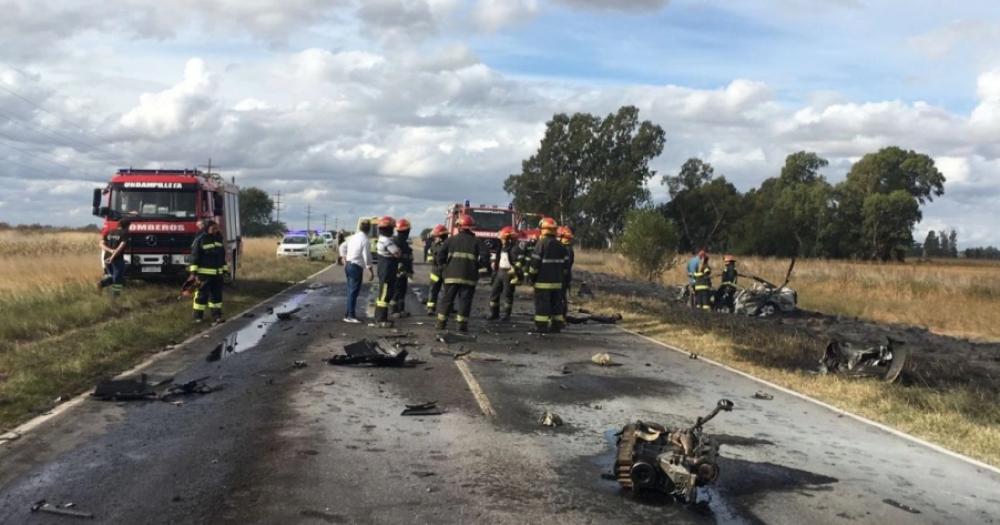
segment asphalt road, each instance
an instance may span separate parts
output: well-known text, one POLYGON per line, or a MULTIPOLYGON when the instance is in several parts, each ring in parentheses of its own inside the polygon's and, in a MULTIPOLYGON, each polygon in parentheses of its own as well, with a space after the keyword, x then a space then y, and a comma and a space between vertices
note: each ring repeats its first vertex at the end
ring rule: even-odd
MULTIPOLYGON (((93 513, 98 523, 617 523, 992 523, 1000 513, 1000 476, 705 363, 663 348, 609 325, 579 325, 558 336, 529 336, 528 301, 518 302, 514 324, 472 323, 477 342, 447 345, 436 341, 431 318, 420 315, 401 320, 394 331, 341 323, 344 291, 342 271, 336 267, 254 309, 252 318, 236 318, 160 359, 143 371, 152 378, 175 377, 179 382, 204 377, 224 388, 211 394, 181 398, 182 405, 157 401, 111 402, 87 400, 0 448, 0 523, 68 523, 75 519, 29 512, 33 502, 74 503, 74 509, 93 513), (635 418, 678 427, 709 411, 721 397, 735 401, 735 411, 718 415, 706 428, 723 442, 718 484, 701 492, 699 505, 688 506, 656 499, 636 500, 600 475, 611 468, 614 431, 635 418), (398 335, 415 345, 407 350, 425 363, 403 369, 334 367, 323 361, 354 340, 398 335), (441 416, 401 417, 404 404, 435 400, 447 412, 441 416), (205 358, 226 336, 236 351, 214 363, 205 358), (552 430, 537 424, 545 409, 558 413, 567 424, 552 430), (602 368, 589 362, 596 352, 609 352, 620 366, 602 368), (267 308, 282 311, 296 305, 302 309, 292 321, 277 321, 267 308), (460 347, 474 352, 458 361, 440 352, 458 352, 460 347), (770 392, 772 400, 754 399, 757 391, 770 392)), ((487 292, 482 286, 476 295, 481 315, 487 292)), ((410 311, 421 312, 413 296, 410 311)))

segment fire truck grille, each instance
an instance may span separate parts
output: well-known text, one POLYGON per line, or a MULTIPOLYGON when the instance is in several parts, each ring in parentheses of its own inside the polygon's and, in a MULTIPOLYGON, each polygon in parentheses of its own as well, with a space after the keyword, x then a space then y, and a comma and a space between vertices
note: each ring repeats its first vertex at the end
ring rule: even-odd
POLYGON ((156 234, 136 235, 132 236, 132 245, 131 247, 134 252, 159 252, 164 251, 175 252, 189 249, 193 241, 194 236, 185 234, 160 233, 156 234))

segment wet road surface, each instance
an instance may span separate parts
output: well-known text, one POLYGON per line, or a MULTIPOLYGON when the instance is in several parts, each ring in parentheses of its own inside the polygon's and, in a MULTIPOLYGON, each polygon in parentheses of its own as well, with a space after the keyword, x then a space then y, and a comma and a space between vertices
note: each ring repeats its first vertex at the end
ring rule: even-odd
MULTIPOLYGON (((93 513, 98 523, 438 523, 633 523, 990 523, 1000 515, 1000 476, 702 362, 665 349, 610 325, 578 325, 557 336, 530 336, 529 302, 518 301, 514 324, 472 323, 477 342, 446 345, 435 340, 433 321, 411 295, 413 317, 400 320, 392 331, 342 323, 344 293, 342 269, 336 267, 252 310, 253 317, 233 319, 142 370, 153 379, 167 377, 182 381, 206 377, 222 391, 177 399, 184 403, 86 401, 0 449, 0 523, 67 523, 71 518, 29 512, 33 502, 76 503, 75 509, 93 513), (635 418, 673 426, 688 425, 724 396, 737 404, 734 412, 721 414, 705 427, 722 441, 721 477, 692 507, 656 499, 637 501, 600 475, 610 470, 615 431, 635 418), (405 348, 424 363, 408 368, 333 367, 324 360, 361 337, 415 343, 405 348), (416 417, 400 416, 405 404, 436 401, 446 414, 416 417), (559 414, 567 424, 552 430, 537 424, 545 409, 559 414), (600 367, 589 362, 596 352, 608 352, 620 366, 600 367), (278 321, 276 313, 300 308, 293 320, 278 321), (472 349, 461 361, 444 354, 472 349), (772 394, 772 401, 753 398, 758 390, 772 394), (221 343, 217 361, 205 359, 221 343)), ((478 314, 483 313, 487 290, 477 291, 478 314)))

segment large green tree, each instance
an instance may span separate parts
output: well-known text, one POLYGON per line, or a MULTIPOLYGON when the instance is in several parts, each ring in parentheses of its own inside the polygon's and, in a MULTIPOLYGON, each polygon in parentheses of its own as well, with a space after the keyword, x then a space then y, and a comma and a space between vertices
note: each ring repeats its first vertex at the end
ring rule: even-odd
POLYGON ((274 209, 274 202, 267 193, 257 187, 245 187, 240 190, 240 199, 239 204, 242 234, 246 236, 263 236, 281 234, 285 229, 285 224, 271 220, 274 209))
POLYGON ((536 153, 522 162, 521 172, 507 177, 503 188, 513 196, 515 206, 522 211, 549 214, 561 222, 573 226, 578 240, 585 246, 605 246, 623 230, 626 211, 650 200, 644 183, 656 174, 649 167, 649 162, 661 153, 665 142, 665 133, 661 127, 648 121, 640 121, 638 108, 625 106, 603 118, 583 113, 571 115, 557 114, 546 124, 546 132, 536 153))
POLYGON ((671 200, 660 207, 660 211, 680 227, 680 248, 685 251, 706 248, 724 250, 732 247, 731 237, 744 213, 744 204, 743 197, 733 184, 729 183, 724 176, 715 177, 714 168, 708 163, 696 158, 690 158, 683 164, 677 175, 663 177, 662 183, 667 186, 671 200))

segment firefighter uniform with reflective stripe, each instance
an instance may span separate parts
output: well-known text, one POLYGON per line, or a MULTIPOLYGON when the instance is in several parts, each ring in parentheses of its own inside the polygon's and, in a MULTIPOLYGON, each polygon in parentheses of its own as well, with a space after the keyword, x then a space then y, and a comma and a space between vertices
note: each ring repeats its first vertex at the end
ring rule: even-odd
POLYGON ((392 313, 401 314, 405 311, 405 299, 408 287, 408 279, 414 274, 413 259, 413 251, 408 239, 408 229, 404 232, 397 232, 397 234, 393 239, 393 243, 400 249, 400 255, 396 277, 393 296, 390 302, 390 308, 392 313))
POLYGON ((225 245, 221 233, 212 234, 203 232, 196 236, 192 244, 191 264, 188 268, 189 273, 196 275, 200 285, 194 297, 194 320, 201 320, 206 309, 210 311, 214 320, 218 321, 222 319, 223 296, 223 287, 224 275, 230 271, 226 262, 225 245))
POLYGON ((735 265, 735 261, 727 262, 721 277, 721 282, 715 296, 715 308, 718 309, 725 307, 732 311, 734 304, 738 274, 735 265))
POLYGON ((711 279, 711 269, 707 258, 705 258, 699 264, 693 275, 695 281, 694 285, 695 293, 695 307, 707 310, 711 308, 710 299, 712 286, 711 279))
POLYGON ((575 254, 573 246, 570 241, 563 240, 561 241, 567 252, 567 260, 565 276, 563 283, 561 304, 562 308, 562 312, 564 316, 568 313, 568 299, 570 292, 572 280, 572 270, 575 260, 575 254))
POLYGON ((490 308, 490 320, 499 319, 502 307, 504 320, 509 319, 512 310, 515 288, 521 279, 521 270, 524 266, 520 247, 510 239, 502 240, 502 244, 494 258, 493 264, 496 270, 491 283, 490 308))
POLYGON ((534 249, 531 258, 530 272, 533 277, 535 301, 535 314, 534 318, 537 329, 542 332, 548 331, 559 332, 565 324, 565 318, 562 305, 562 290, 567 270, 567 253, 565 247, 549 232, 544 232, 534 249))
POLYGON ((466 330, 482 259, 480 243, 473 233, 467 230, 461 230, 458 234, 450 238, 443 243, 436 256, 436 263, 443 268, 441 276, 444 284, 441 301, 436 305, 437 319, 437 330, 445 329, 450 310, 454 305, 457 311, 456 318, 460 332, 466 330))
POLYGON ((379 285, 375 311, 375 321, 379 323, 387 323, 390 305, 395 289, 401 251, 390 236, 380 228, 376 246, 376 255, 378 271, 379 285))
POLYGON ((435 237, 432 242, 428 251, 431 268, 429 273, 430 287, 429 293, 426 305, 428 315, 435 315, 435 309, 439 295, 443 285, 442 273, 444 268, 437 261, 437 255, 446 238, 447 237, 435 237))

